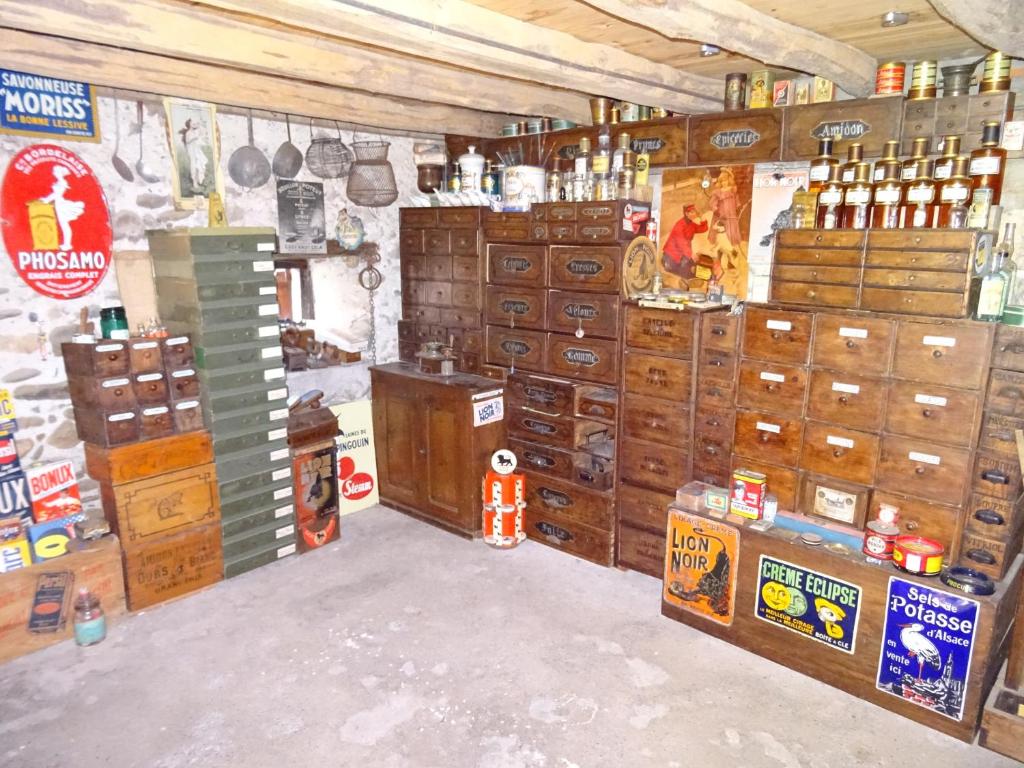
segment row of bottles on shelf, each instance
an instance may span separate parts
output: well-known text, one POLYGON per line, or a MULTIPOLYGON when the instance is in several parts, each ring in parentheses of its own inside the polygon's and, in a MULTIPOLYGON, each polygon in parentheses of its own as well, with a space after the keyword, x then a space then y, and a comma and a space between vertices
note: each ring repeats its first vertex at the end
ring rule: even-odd
POLYGON ((833 141, 827 138, 819 142, 819 157, 811 162, 809 192, 817 195, 814 214, 804 206, 794 206, 794 227, 815 226, 826 229, 851 228, 985 228, 988 224, 991 207, 1000 203, 1007 150, 999 147, 1000 125, 997 121, 984 124, 982 146, 967 156, 960 154, 960 136, 946 136, 943 141, 943 154, 937 160, 929 159, 929 138, 914 138, 911 157, 902 160, 898 159, 899 141, 887 141, 882 156, 872 167, 863 160, 863 147, 858 142, 850 145, 846 163, 833 156, 833 141))

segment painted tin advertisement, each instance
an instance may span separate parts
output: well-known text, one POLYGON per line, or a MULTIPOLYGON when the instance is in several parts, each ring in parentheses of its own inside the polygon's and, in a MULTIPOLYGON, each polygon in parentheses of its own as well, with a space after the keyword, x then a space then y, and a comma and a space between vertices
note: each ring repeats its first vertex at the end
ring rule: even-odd
POLYGON ((726 626, 731 625, 734 616, 735 588, 738 569, 739 531, 734 527, 676 510, 671 510, 667 529, 663 597, 668 603, 726 626))
POLYGON ((361 400, 330 407, 331 411, 338 417, 340 433, 336 439, 340 514, 344 515, 375 505, 379 499, 371 404, 369 400, 361 400))
POLYGON ((43 76, 0 68, 0 133, 39 137, 58 140, 100 142, 100 132, 95 89, 88 83, 43 76))
POLYGON ((854 653, 862 593, 861 587, 824 574, 762 554, 759 561, 757 599, 755 607, 756 617, 850 654, 854 653))
POLYGON ((962 719, 979 610, 979 602, 891 576, 888 586, 886 614, 878 668, 876 688, 958 721, 962 719))

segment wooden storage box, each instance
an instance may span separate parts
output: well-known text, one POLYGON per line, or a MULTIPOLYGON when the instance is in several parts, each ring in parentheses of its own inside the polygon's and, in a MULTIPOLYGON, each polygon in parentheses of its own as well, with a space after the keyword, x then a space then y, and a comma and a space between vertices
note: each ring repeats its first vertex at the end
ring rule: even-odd
POLYGON ((212 442, 208 432, 197 431, 191 433, 114 448, 105 448, 87 443, 85 447, 86 470, 91 477, 100 482, 118 485, 203 464, 213 462, 212 442))
POLYGON ((129 339, 128 344, 130 367, 131 372, 135 374, 157 372, 164 370, 162 347, 162 340, 157 338, 140 338, 136 337, 129 339))
POLYGON ((75 407, 85 409, 94 409, 101 412, 122 412, 132 410, 137 406, 136 391, 130 375, 99 378, 78 375, 68 377, 68 387, 71 400, 75 407))
POLYGON ((127 342, 118 340, 100 340, 95 344, 79 344, 66 342, 61 345, 61 350, 66 372, 69 377, 75 376, 101 378, 127 375, 129 371, 129 356, 127 342))
POLYGON ((86 408, 74 407, 74 415, 78 437, 85 442, 107 447, 135 442, 141 439, 141 417, 135 409, 116 413, 104 413, 86 408))
POLYGON ((214 523, 197 527, 174 535, 157 537, 125 551, 123 557, 126 594, 129 610, 137 611, 195 591, 220 581, 223 575, 223 563, 220 524, 214 523))

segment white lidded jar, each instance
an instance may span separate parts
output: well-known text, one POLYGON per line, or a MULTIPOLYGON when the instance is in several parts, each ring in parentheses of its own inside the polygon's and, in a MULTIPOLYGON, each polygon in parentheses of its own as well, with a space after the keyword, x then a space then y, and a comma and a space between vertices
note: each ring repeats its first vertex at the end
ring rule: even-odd
POLYGON ((475 151, 475 145, 469 145, 468 152, 460 156, 458 160, 461 171, 462 183, 462 191, 468 191, 477 192, 481 190, 482 180, 485 163, 485 157, 475 151))

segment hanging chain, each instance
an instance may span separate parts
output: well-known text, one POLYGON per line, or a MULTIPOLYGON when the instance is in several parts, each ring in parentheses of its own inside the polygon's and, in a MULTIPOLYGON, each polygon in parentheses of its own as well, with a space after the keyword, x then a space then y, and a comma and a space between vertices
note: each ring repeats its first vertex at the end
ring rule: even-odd
POLYGON ((375 244, 366 244, 372 247, 367 249, 364 259, 367 265, 360 271, 358 278, 360 284, 368 293, 368 302, 370 318, 370 326, 367 344, 367 350, 371 364, 375 365, 377 361, 376 340, 376 320, 375 297, 377 290, 383 282, 383 277, 376 265, 380 260, 379 250, 375 244))

